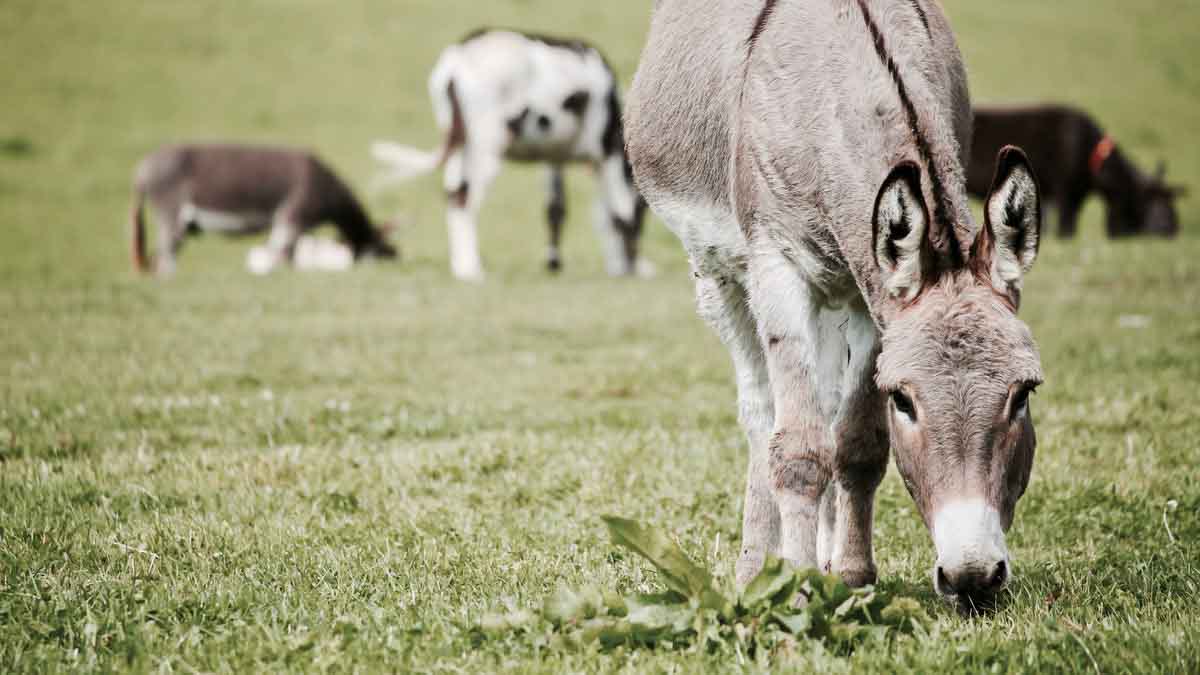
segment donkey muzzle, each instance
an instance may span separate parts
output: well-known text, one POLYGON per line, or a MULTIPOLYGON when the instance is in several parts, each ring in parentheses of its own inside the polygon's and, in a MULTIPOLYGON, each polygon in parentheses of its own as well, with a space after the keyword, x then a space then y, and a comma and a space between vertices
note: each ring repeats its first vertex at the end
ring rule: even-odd
POLYGON ((988 606, 1009 581, 1011 574, 1011 564, 999 513, 981 498, 946 503, 933 518, 933 535, 938 558, 933 573, 934 586, 938 593, 968 609, 988 606))

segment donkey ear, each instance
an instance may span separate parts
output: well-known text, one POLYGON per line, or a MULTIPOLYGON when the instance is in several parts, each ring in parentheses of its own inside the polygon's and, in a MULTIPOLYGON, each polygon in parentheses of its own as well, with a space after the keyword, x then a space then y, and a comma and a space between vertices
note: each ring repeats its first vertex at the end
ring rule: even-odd
POLYGON ((886 290, 891 296, 906 301, 913 299, 920 290, 923 280, 924 246, 929 217, 922 195, 919 166, 910 161, 905 161, 894 168, 885 180, 876 199, 873 216, 873 236, 876 264, 882 273, 886 290))
POLYGON ((1000 150, 995 175, 989 195, 985 203, 985 227, 979 236, 989 238, 991 246, 991 273, 997 287, 1019 289, 1023 275, 1029 272, 1036 258, 1040 244, 1041 214, 1040 198, 1036 177, 1025 153, 1015 146, 1007 146, 1000 150))

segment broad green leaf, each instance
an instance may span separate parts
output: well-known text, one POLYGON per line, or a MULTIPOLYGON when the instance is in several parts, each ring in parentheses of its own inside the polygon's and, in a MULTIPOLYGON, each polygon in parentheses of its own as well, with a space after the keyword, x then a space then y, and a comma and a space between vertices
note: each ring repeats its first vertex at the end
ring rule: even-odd
POLYGON ((857 608, 859 599, 852 595, 843 602, 834 610, 833 614, 835 618, 841 619, 845 618, 857 608))
POLYGON ((806 635, 812 626, 812 617, 807 611, 791 614, 780 611, 775 611, 770 615, 785 628, 790 633, 794 635, 801 636, 806 635))
POLYGON ((764 604, 770 606, 789 599, 781 596, 790 596, 795 582, 795 572, 792 566, 779 558, 769 557, 765 562, 761 571, 752 579, 743 592, 741 602, 743 607, 753 610, 764 604))
POLYGON ((486 634, 494 635, 524 630, 532 625, 536 620, 536 616, 528 610, 518 610, 505 614, 493 613, 484 615, 479 621, 479 629, 486 634))
POLYGON ((711 574, 692 562, 674 542, 662 532, 642 525, 634 521, 614 516, 603 516, 614 543, 632 550, 650 561, 659 571, 668 588, 682 594, 704 600, 705 591, 713 591, 711 574))
POLYGON ((628 642, 633 636, 633 629, 627 620, 610 617, 588 619, 583 623, 580 638, 583 643, 598 642, 603 646, 609 648, 628 642))
POLYGON ((560 587, 553 595, 548 597, 543 606, 543 615, 547 620, 556 625, 578 622, 596 616, 602 602, 598 591, 588 591, 574 592, 568 589, 560 587))
POLYGON ((603 593, 603 605, 606 611, 609 616, 620 617, 626 616, 628 612, 626 600, 614 591, 606 589, 603 593))
POLYGON ((686 604, 641 603, 635 598, 630 598, 628 604, 629 611, 627 619, 636 638, 650 640, 682 635, 690 631, 696 615, 696 609, 686 604))

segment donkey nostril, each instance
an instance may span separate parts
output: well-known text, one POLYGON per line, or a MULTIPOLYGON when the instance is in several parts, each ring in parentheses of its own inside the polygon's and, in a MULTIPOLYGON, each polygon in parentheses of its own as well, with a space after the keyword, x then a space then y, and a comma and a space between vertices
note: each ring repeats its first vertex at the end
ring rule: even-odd
POLYGON ((946 568, 938 565, 936 569, 936 588, 941 594, 977 599, 989 597, 997 593, 1006 583, 1008 575, 1007 562, 999 561, 989 570, 985 567, 969 567, 964 569, 946 568))

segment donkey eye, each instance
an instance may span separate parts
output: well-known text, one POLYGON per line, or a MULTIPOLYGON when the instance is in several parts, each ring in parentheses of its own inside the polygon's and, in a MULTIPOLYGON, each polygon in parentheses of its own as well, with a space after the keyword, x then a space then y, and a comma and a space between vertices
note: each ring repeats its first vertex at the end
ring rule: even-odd
POLYGON ((891 393, 892 402, 897 411, 901 413, 914 422, 916 421, 916 411, 910 398, 901 391, 897 390, 891 393))

